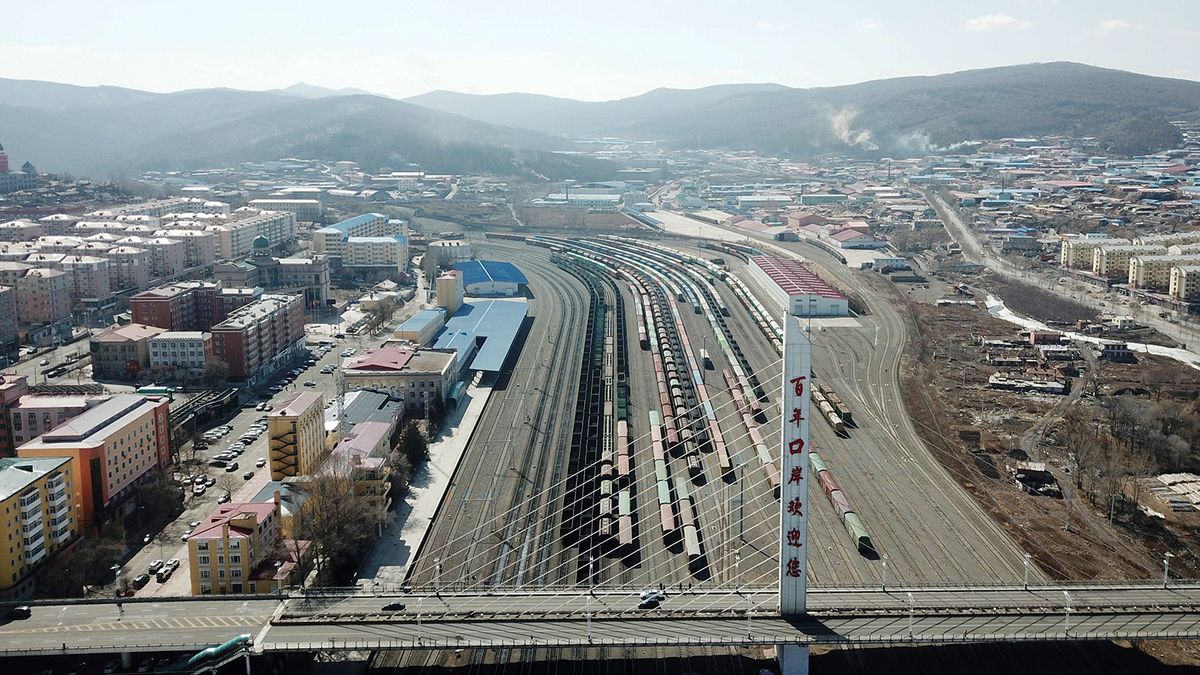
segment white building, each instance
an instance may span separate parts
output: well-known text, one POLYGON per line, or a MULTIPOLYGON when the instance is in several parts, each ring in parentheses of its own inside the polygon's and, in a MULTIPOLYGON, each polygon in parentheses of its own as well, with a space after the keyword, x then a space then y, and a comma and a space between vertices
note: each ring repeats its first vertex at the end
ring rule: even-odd
POLYGON ((149 364, 151 369, 160 368, 183 368, 201 372, 212 355, 212 337, 210 333, 198 331, 166 331, 149 339, 149 364))
POLYGON ((345 250, 342 260, 343 267, 387 267, 402 273, 406 271, 409 251, 407 237, 403 235, 372 237, 349 237, 345 244, 345 250))

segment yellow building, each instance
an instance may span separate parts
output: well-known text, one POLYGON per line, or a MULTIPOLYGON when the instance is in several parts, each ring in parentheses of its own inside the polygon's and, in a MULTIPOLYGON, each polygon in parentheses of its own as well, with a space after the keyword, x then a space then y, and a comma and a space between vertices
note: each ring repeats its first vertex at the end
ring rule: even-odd
POLYGON ((1158 255, 1148 255, 1144 256, 1134 256, 1129 259, 1128 284, 1135 288, 1155 290, 1167 290, 1170 285, 1172 268, 1179 266, 1188 266, 1200 264, 1200 255, 1184 256, 1158 255))
POLYGON ((1095 249, 1099 246, 1107 246, 1128 245, 1132 243, 1130 240, 1117 238, 1095 238, 1072 236, 1063 239, 1060 251, 1060 262, 1063 267, 1070 269, 1092 269, 1095 249))
POLYGON ((1169 295, 1174 299, 1187 302, 1200 300, 1200 266, 1194 265, 1172 267, 1169 290, 1169 295))
POLYGON ((0 458, 0 541, 7 542, 7 552, 0 547, 0 597, 21 597, 34 590, 32 573, 54 553, 77 537, 79 529, 73 497, 74 491, 71 468, 72 459, 68 457, 43 457, 39 458, 0 458))
POLYGON ((1135 255, 1157 255, 1167 253, 1166 248, 1158 246, 1124 245, 1097 246, 1093 252, 1092 274, 1107 278, 1124 278, 1128 276, 1129 260, 1135 255))
POLYGON ((307 543, 282 539, 279 503, 242 503, 223 505, 188 537, 189 563, 192 595, 214 595, 273 592, 292 583, 292 576, 307 548, 307 543))
POLYGON ((291 476, 310 475, 320 464, 326 452, 323 397, 317 392, 298 392, 282 402, 268 417, 270 468, 272 481, 291 476))

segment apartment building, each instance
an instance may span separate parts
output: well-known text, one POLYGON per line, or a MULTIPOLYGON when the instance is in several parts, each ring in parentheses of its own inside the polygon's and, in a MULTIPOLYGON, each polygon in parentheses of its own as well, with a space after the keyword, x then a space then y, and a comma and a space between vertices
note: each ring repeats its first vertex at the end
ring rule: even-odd
POLYGON ((326 448, 326 437, 324 421, 324 398, 319 392, 298 392, 283 400, 268 416, 268 427, 270 470, 272 480, 281 480, 285 478, 313 474, 325 458, 326 448))
POLYGON ((18 339, 17 326, 18 313, 16 288, 12 286, 0 285, 0 353, 5 353, 16 348, 18 339))
POLYGON ((27 324, 52 324, 66 319, 71 316, 72 301, 70 279, 63 271, 43 268, 32 268, 16 282, 18 320, 27 324))
POLYGON ((1100 246, 1110 246, 1129 245, 1133 243, 1129 239, 1115 238, 1101 238, 1072 236, 1063 239, 1060 251, 1060 262, 1063 267, 1070 269, 1092 269, 1095 249, 1100 246))
POLYGON ((6 547, 0 547, 0 599, 27 597, 34 589, 33 573, 59 550, 75 539, 80 529, 74 502, 75 484, 70 457, 47 457, 43 458, 0 458, 0 541, 8 542, 6 547))
POLYGON ((185 267, 190 268, 209 265, 215 261, 217 256, 217 238, 213 233, 200 229, 160 229, 153 232, 154 238, 167 238, 184 243, 185 267))
POLYGON ((1200 265, 1180 265, 1172 268, 1168 293, 1172 298, 1184 302, 1193 302, 1200 301, 1200 265))
POLYGON ((150 251, 150 272, 154 278, 174 277, 183 273, 188 267, 186 244, 180 240, 163 237, 154 237, 145 241, 142 247, 150 251))
POLYGON ((349 237, 345 244, 342 267, 358 270, 380 269, 389 274, 402 274, 407 271, 409 254, 408 237, 402 234, 397 234, 392 236, 364 237, 349 237))
POLYGON ((140 372, 150 368, 150 340, 166 331, 162 328, 136 323, 111 327, 93 335, 90 339, 90 351, 94 378, 113 379, 134 379, 140 372))
POLYGON ((1183 256, 1157 255, 1131 256, 1128 271, 1128 284, 1136 288, 1151 290, 1168 290, 1170 285, 1172 268, 1179 266, 1192 266, 1200 264, 1200 255, 1183 256))
POLYGON ((194 330, 206 330, 214 324, 224 319, 217 305, 216 296, 222 287, 219 281, 188 281, 169 284, 145 291, 130 298, 130 308, 133 322, 175 331, 194 330))
POLYGON ((253 386, 297 356, 304 343, 304 313, 303 296, 293 295, 263 294, 259 300, 233 311, 226 319, 211 328, 215 356, 229 366, 229 378, 245 381, 248 386, 253 386))
POLYGON ((9 411, 11 407, 19 403, 20 399, 30 391, 25 376, 12 373, 0 375, 0 457, 14 456, 16 446, 10 426, 9 411))
POLYGON ((249 254, 253 249, 254 240, 261 236, 266 238, 271 246, 294 240, 296 231, 296 216, 287 212, 246 213, 239 210, 233 215, 245 217, 208 226, 206 230, 212 232, 216 237, 218 255, 225 259, 238 258, 249 254))
POLYGON ((199 331, 166 331, 151 337, 149 341, 149 368, 154 369, 171 368, 202 372, 212 356, 212 337, 210 333, 199 331))
POLYGON ((390 509, 390 465, 388 458, 391 448, 392 424, 380 421, 366 421, 355 425, 337 444, 315 474, 319 477, 325 475, 347 477, 355 482, 355 494, 370 505, 378 523, 384 522, 390 509))
POLYGON ((332 258, 343 258, 346 252, 346 245, 351 237, 383 237, 403 233, 403 221, 389 219, 386 215, 377 213, 368 213, 349 218, 327 227, 317 229, 313 231, 312 250, 314 254, 328 255, 332 258))
POLYGON ((1179 245, 1186 245, 1200 243, 1200 230, 1194 230, 1192 231, 1171 233, 1156 235, 1146 235, 1134 239, 1134 243, 1142 245, 1154 245, 1168 247, 1179 245))
POLYGON ((26 394, 7 409, 9 426, 14 444, 18 446, 47 432, 90 409, 108 400, 111 396, 103 394, 26 394))
POLYGON ((28 220, 15 220, 6 222, 0 223, 0 241, 14 242, 23 241, 31 241, 36 239, 44 234, 44 229, 42 225, 28 220))
POLYGON ((349 360, 343 366, 342 375, 347 389, 370 389, 395 395, 403 400, 406 412, 421 414, 435 397, 443 399, 449 394, 450 388, 456 378, 456 365, 457 353, 452 350, 414 350, 391 347, 383 347, 349 360))
POLYGON ((170 461, 169 424, 168 419, 169 403, 165 397, 119 394, 17 448, 19 458, 68 457, 71 461, 71 474, 74 478, 74 500, 79 508, 77 515, 81 527, 88 527, 109 517, 155 469, 166 467, 170 461))
POLYGON ((192 595, 267 594, 293 584, 299 561, 307 551, 308 543, 283 539, 281 510, 278 501, 269 503, 242 503, 222 505, 188 537, 189 565, 192 595))
POLYGON ((229 205, 219 202, 187 197, 176 197, 108 208, 87 214, 91 217, 115 219, 125 215, 145 215, 160 218, 169 214, 197 212, 228 213, 229 205))
POLYGON ((129 246, 117 246, 106 251, 103 257, 107 257, 110 263, 110 282, 115 290, 134 289, 140 289, 147 286, 151 275, 152 257, 150 252, 145 249, 129 246))
POLYGON ((1126 244, 1124 245, 1098 246, 1093 251, 1092 273, 1097 276, 1108 278, 1127 278, 1130 258, 1136 255, 1157 255, 1167 253, 1166 248, 1159 246, 1150 246, 1126 244))
POLYGON ((258 210, 281 212, 293 215, 297 221, 316 222, 321 220, 323 213, 323 206, 320 200, 312 199, 259 198, 248 201, 248 206, 258 210))
POLYGON ((112 295, 112 291, 109 260, 101 257, 84 255, 66 255, 60 264, 63 271, 69 276, 72 295, 76 301, 98 301, 106 299, 112 295))

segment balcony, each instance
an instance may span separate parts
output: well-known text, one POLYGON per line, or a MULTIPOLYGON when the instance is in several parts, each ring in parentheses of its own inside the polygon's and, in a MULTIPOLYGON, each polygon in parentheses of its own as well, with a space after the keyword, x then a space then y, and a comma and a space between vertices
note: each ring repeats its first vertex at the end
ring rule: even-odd
POLYGON ((44 543, 41 543, 32 548, 28 548, 24 553, 23 556, 27 564, 34 564, 41 560, 46 554, 44 543))
POLYGON ((20 512, 23 518, 27 518, 34 514, 40 516, 41 510, 41 500, 39 492, 35 491, 22 497, 19 501, 20 512))
POLYGON ((53 506, 67 501, 68 496, 65 490, 51 492, 48 496, 48 503, 53 506))
POLYGON ((69 521, 64 523, 57 529, 53 531, 52 537, 55 544, 61 544, 66 543, 70 539, 72 535, 69 521))
POLYGON ((65 480, 61 474, 58 474, 47 480, 45 484, 47 490, 52 494, 60 492, 65 492, 66 486, 65 480))

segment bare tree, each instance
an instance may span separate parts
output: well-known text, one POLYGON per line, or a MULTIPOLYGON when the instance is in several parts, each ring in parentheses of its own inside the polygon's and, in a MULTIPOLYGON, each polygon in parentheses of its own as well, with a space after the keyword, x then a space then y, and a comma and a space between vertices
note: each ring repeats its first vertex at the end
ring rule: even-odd
POLYGON ((318 572, 318 583, 343 583, 351 577, 360 555, 367 550, 374 540, 380 514, 376 512, 369 500, 357 494, 356 468, 343 458, 336 455, 330 457, 306 485, 308 493, 298 538, 309 540, 315 548, 315 561, 318 572))

